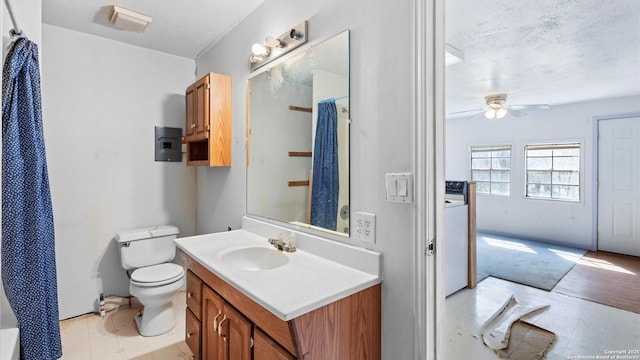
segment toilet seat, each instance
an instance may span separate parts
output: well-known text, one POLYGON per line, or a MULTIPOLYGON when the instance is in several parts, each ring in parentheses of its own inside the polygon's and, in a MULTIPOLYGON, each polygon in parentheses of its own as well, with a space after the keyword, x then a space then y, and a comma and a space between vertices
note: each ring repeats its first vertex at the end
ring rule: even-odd
POLYGON ((184 277, 184 269, 179 265, 171 263, 164 263, 140 268, 136 269, 131 275, 131 285, 143 287, 156 287, 172 283, 179 280, 184 277))

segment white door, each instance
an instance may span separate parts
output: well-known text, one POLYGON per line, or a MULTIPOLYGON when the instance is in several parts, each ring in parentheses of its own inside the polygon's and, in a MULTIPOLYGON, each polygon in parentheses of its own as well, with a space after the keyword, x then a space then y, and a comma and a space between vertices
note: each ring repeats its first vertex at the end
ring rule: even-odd
POLYGON ((640 256, 640 117, 623 118, 602 120, 598 121, 598 131, 599 135, 598 146, 598 250, 606 251, 636 256, 640 256))

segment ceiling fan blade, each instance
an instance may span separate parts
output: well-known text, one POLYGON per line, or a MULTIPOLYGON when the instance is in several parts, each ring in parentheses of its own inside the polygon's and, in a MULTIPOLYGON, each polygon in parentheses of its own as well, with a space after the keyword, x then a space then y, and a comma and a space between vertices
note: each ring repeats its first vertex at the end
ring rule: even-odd
MULTIPOLYGON (((484 111, 483 111, 479 113, 471 116, 466 119, 469 120, 470 120, 478 118, 485 118, 484 113, 484 111)), ((493 120, 492 118, 491 120, 493 120)))
POLYGON ((486 110, 487 109, 472 109, 474 110, 469 110, 453 112, 448 113, 448 115, 456 115, 461 114, 474 112, 478 112, 486 110))
POLYGON ((525 112, 517 110, 515 110, 512 108, 510 108, 507 114, 515 117, 523 117, 527 115, 525 112))
POLYGON ((546 104, 529 104, 527 105, 510 105, 509 108, 514 110, 533 109, 549 109, 550 107, 550 105, 546 104))

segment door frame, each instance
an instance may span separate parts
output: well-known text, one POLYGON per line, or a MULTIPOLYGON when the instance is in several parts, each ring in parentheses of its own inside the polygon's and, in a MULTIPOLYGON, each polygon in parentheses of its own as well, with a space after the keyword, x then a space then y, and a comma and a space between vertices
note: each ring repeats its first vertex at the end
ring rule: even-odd
POLYGON ((591 250, 596 251, 598 250, 598 225, 599 195, 599 125, 601 120, 610 120, 634 117, 640 117, 640 112, 633 112, 631 113, 625 113, 612 115, 598 116, 594 116, 593 121, 593 137, 594 141, 593 150, 592 194, 592 202, 593 206, 592 211, 592 241, 591 250))
POLYGON ((412 112, 414 136, 414 213, 413 224, 414 246, 414 257, 413 276, 415 325, 414 338, 414 358, 420 360, 429 360, 442 359, 444 355, 444 303, 443 248, 445 195, 444 186, 445 173, 444 164, 445 73, 445 0, 434 0, 430 1, 414 0, 413 34, 413 107, 412 112), (433 255, 427 255, 428 241, 433 241, 435 248, 433 255))

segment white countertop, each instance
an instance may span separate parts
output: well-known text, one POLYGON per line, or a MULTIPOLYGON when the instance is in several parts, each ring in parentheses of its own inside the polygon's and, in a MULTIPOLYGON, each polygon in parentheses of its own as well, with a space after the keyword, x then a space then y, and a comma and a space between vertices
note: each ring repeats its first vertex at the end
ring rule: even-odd
POLYGON ((269 270, 252 271, 230 266, 221 259, 222 255, 236 249, 251 247, 262 247, 273 249, 265 237, 243 229, 176 239, 177 246, 201 264, 235 288, 283 320, 287 321, 382 282, 381 254, 365 249, 334 241, 327 240, 285 229, 288 233, 295 233, 298 250, 292 253, 283 253, 290 259, 284 266, 269 270), (335 253, 336 256, 320 256, 311 252, 326 254, 335 253))

